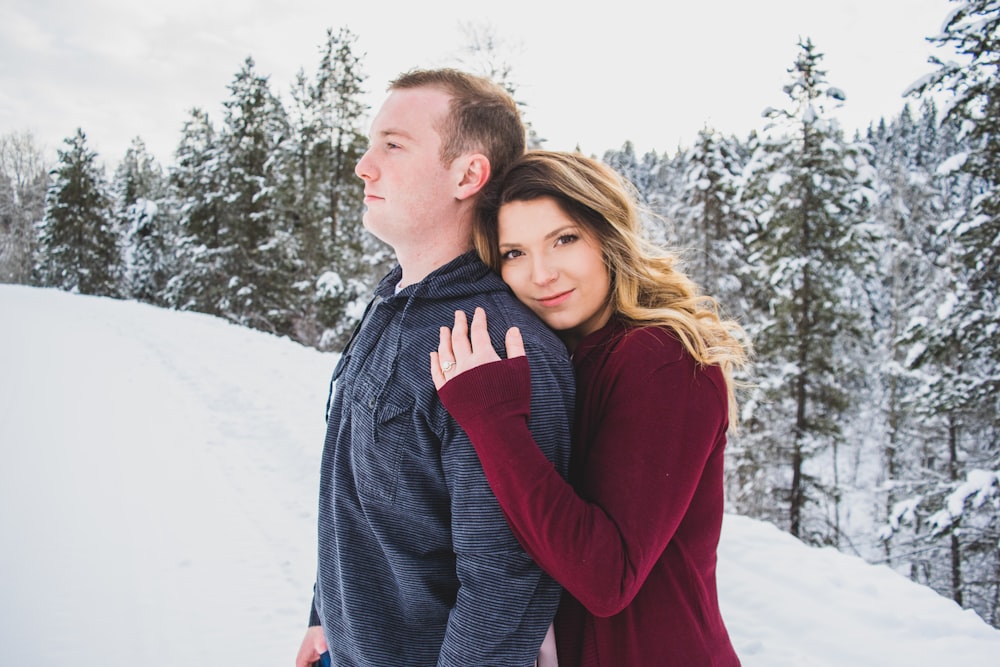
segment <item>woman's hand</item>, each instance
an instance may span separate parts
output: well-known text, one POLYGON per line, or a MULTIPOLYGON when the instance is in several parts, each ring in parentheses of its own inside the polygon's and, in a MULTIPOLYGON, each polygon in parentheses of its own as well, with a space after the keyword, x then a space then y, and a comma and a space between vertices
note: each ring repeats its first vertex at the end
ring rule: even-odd
MULTIPOLYGON (((436 389, 443 387, 449 380, 470 369, 501 360, 492 345, 487 327, 486 313, 483 308, 476 308, 470 329, 464 311, 456 311, 453 329, 441 326, 438 350, 430 353, 431 361, 431 374, 436 389)), ((518 327, 512 327, 506 332, 505 345, 508 359, 525 355, 524 344, 518 327)))

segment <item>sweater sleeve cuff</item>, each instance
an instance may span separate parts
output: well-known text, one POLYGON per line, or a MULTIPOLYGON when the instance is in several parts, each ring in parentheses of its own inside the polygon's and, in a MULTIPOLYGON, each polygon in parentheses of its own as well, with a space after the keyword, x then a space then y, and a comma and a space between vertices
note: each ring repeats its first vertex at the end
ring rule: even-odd
POLYGON ((442 402, 454 418, 464 426, 471 422, 490 421, 501 417, 508 418, 515 413, 527 419, 530 413, 531 378, 527 357, 522 356, 489 363, 464 372, 447 382, 438 392, 442 402))

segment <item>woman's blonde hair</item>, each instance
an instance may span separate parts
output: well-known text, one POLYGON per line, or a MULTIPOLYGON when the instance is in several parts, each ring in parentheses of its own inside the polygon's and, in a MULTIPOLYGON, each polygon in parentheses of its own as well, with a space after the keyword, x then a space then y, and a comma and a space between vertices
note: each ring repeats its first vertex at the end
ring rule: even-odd
POLYGON ((650 243, 643 234, 638 201, 633 186, 607 165, 576 153, 535 150, 518 159, 481 200, 474 227, 474 239, 477 252, 490 267, 499 272, 501 267, 498 239, 497 218, 500 207, 509 202, 551 198, 570 217, 598 240, 612 279, 611 300, 615 317, 630 326, 657 326, 669 328, 699 364, 720 367, 724 375, 728 392, 730 426, 735 429, 738 423, 738 411, 735 393, 734 371, 748 364, 749 344, 741 326, 734 320, 722 317, 717 300, 701 293, 693 281, 678 268, 678 257, 650 243))

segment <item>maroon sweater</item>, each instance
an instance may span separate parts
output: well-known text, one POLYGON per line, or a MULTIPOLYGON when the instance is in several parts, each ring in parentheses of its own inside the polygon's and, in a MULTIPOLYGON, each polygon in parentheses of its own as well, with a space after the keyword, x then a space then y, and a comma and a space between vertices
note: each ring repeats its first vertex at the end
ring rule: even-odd
POLYGON ((566 589, 554 623, 560 667, 623 666, 687 667, 740 665, 719 611, 716 582, 717 549, 723 515, 723 457, 727 424, 727 394, 720 369, 698 366, 673 335, 660 328, 625 329, 612 323, 582 340, 574 355, 577 384, 577 408, 569 484, 536 447, 527 428, 530 384, 527 359, 505 360, 474 369, 450 380, 440 392, 444 404, 467 432, 478 453, 491 486, 516 536, 535 561, 566 589))

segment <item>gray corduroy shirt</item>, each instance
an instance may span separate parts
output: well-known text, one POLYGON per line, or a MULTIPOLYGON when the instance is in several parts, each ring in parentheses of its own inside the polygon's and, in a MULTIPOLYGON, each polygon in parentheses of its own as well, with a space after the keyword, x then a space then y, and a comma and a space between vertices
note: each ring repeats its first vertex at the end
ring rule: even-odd
POLYGON ((531 666, 560 599, 560 588, 533 563, 513 537, 468 438, 439 401, 429 373, 429 352, 437 348, 440 326, 451 326, 458 308, 471 315, 477 305, 486 308, 491 337, 502 357, 504 333, 512 325, 521 328, 531 369, 532 390, 530 427, 538 444, 564 477, 568 471, 574 390, 573 370, 564 346, 473 253, 466 254, 398 293, 399 267, 380 282, 364 322, 344 352, 334 374, 320 481, 318 570, 312 618, 323 625, 334 665, 379 667, 501 665, 531 666))

